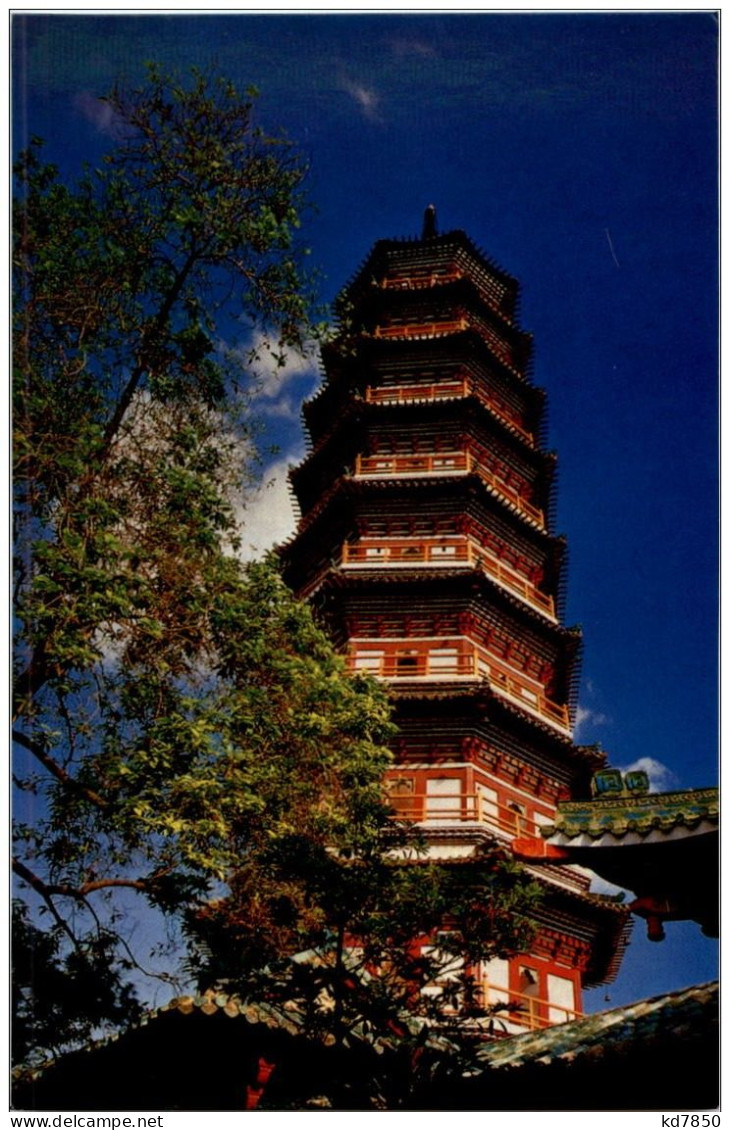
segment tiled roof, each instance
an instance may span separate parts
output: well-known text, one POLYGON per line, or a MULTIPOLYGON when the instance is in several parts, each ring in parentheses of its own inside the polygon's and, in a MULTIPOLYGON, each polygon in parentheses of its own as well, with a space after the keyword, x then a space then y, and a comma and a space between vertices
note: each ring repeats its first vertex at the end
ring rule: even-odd
POLYGON ((713 1023, 718 1013, 718 983, 713 982, 613 1009, 574 1021, 490 1044, 477 1053, 476 1059, 485 1070, 506 1070, 537 1063, 547 1065, 559 1060, 570 1062, 580 1059, 601 1058, 609 1049, 630 1054, 632 1045, 644 1044, 659 1036, 663 1039, 680 1039, 713 1023))
POLYGON ((677 792, 631 796, 606 797, 590 801, 561 802, 554 823, 541 829, 542 835, 557 845, 569 844, 580 837, 584 844, 604 837, 622 840, 629 836, 638 839, 671 837, 692 832, 709 831, 717 827, 719 818, 719 799, 717 787, 677 792))
POLYGON ((264 1002, 246 1002, 234 995, 210 991, 200 995, 175 997, 154 1012, 146 1014, 144 1023, 148 1023, 158 1014, 175 1011, 187 1015, 197 1010, 206 1015, 213 1015, 219 1012, 231 1018, 243 1017, 249 1024, 262 1024, 271 1028, 282 1029, 292 1035, 298 1035, 302 1028, 302 1017, 298 1011, 273 1006, 264 1002))
POLYGON ((236 996, 211 990, 198 995, 183 995, 173 998, 160 1007, 145 1011, 135 1023, 98 1039, 93 1040, 61 1057, 60 1061, 52 1060, 30 1066, 24 1065, 13 1069, 13 1077, 17 1080, 29 1081, 41 1078, 45 1071, 56 1066, 66 1058, 89 1054, 129 1038, 130 1034, 147 1027, 162 1017, 172 1014, 190 1015, 194 1013, 210 1016, 218 1014, 234 1019, 242 1019, 251 1025, 261 1024, 269 1028, 285 1032, 289 1035, 298 1036, 302 1030, 302 1018, 299 1012, 273 1006, 264 1002, 245 1002, 236 996))

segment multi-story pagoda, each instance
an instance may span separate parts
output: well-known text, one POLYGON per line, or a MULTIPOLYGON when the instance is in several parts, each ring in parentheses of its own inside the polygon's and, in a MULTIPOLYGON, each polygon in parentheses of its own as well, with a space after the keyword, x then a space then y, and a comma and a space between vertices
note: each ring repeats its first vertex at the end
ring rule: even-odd
POLYGON ((534 951, 508 960, 496 959, 479 971, 485 1003, 513 1001, 520 1005, 505 1023, 509 1032, 563 1022, 581 1014, 581 988, 611 979, 620 959, 627 912, 589 893, 590 875, 578 868, 539 859, 547 850, 539 827, 553 823, 558 800, 588 796, 591 777, 604 756, 571 740, 581 644, 579 631, 561 624, 566 546, 552 531, 556 456, 544 449, 545 397, 530 379, 531 338, 517 326, 518 284, 479 251, 461 230, 439 235, 429 208, 422 238, 378 242, 344 292, 339 307, 339 333, 322 353, 326 380, 304 411, 312 451, 290 477, 302 516, 296 536, 283 550, 288 582, 316 606, 331 636, 354 670, 366 671, 390 684, 399 732, 387 785, 397 814, 423 828, 433 857, 457 861, 474 857, 485 841, 496 841, 523 855, 546 889, 534 951))

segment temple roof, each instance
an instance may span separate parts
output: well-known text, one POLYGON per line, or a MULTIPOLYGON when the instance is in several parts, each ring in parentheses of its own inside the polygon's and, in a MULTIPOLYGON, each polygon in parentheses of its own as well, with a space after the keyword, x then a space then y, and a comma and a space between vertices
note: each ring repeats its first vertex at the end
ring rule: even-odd
MULTIPOLYGON (((343 1053, 302 1035, 298 1013, 262 1004, 252 1004, 225 993, 208 993, 177 998, 114 1039, 71 1052, 32 1072, 16 1073, 15 1109, 74 1110, 82 1092, 90 1110, 126 1110, 132 1097, 137 1109, 234 1111, 252 1108, 264 1091, 256 1075, 264 1058, 274 1070, 263 1097, 272 1110, 309 1109, 308 1098, 329 1094, 333 1079, 364 1086, 348 1092, 365 1101, 345 1109, 372 1109, 370 1077, 376 1078, 391 1050, 387 1040, 367 1059, 368 1037, 356 1038, 343 1053)), ((641 1001, 546 1029, 475 1045, 464 1070, 463 1057, 451 1066, 451 1045, 433 1033, 426 1040, 448 1071, 432 1073, 415 1109, 448 1110, 713 1110, 718 1100, 718 985, 706 984, 641 1001)))
POLYGON ((590 801, 560 802, 554 823, 542 829, 551 858, 586 866, 604 879, 637 895, 628 909, 646 919, 649 939, 660 942, 664 937, 664 922, 678 920, 697 921, 705 934, 714 937, 718 933, 719 799, 716 787, 656 794, 643 791, 631 794, 630 788, 620 788, 621 774, 616 770, 602 770, 594 778, 607 792, 590 801))
POLYGON ((542 828, 542 833, 553 845, 576 847, 607 847, 613 845, 661 842, 716 830, 719 820, 719 797, 717 788, 704 788, 666 793, 631 796, 618 795, 586 801, 561 802, 553 825, 542 828))
POLYGON ((689 1029, 711 1023, 717 1016, 719 989, 716 981, 619 1007, 570 1022, 485 1045, 476 1058, 485 1068, 502 1070, 518 1068, 531 1063, 551 1064, 559 1060, 576 1065, 580 1060, 601 1059, 610 1051, 631 1055, 631 1046, 640 1042, 683 1037, 689 1029))

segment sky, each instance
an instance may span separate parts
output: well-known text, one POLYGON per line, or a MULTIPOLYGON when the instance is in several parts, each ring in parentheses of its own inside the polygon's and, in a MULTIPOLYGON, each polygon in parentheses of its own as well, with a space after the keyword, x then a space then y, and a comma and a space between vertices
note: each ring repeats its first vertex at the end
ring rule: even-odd
MULTIPOLYGON (((533 380, 548 391, 549 447, 559 456, 557 531, 569 538, 567 624, 583 626, 584 654, 575 740, 601 744, 615 767, 646 767, 659 791, 715 785, 718 773, 718 209, 717 18, 712 12, 435 13, 239 14, 190 15, 173 11, 165 15, 15 14, 12 39, 14 146, 36 133, 46 139, 46 156, 71 176, 110 142, 98 100, 119 76, 141 81, 145 59, 179 69, 215 64, 241 87, 259 87, 259 120, 268 129, 284 129, 310 165, 306 188, 316 209, 303 232, 321 275, 321 300, 330 303, 378 239, 419 235, 425 205, 435 203, 440 231, 459 228, 521 284, 520 325, 535 336, 533 380)), ((316 359, 297 359, 265 384, 256 407, 279 451, 266 468, 267 485, 248 507, 245 540, 252 555, 291 534, 295 520, 286 486, 286 468, 305 453, 299 408, 321 380, 316 359)), ((639 920, 616 984, 587 995, 588 1010, 620 1004, 716 976, 716 946, 693 924, 669 924, 665 943, 651 944, 639 920)))

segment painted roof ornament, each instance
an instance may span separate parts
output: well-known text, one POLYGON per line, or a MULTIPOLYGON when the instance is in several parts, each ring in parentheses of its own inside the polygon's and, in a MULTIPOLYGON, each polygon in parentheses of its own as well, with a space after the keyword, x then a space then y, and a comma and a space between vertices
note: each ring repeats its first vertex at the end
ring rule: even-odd
POLYGON ((632 770, 623 774, 617 769, 606 768, 595 773, 591 783, 591 792, 594 799, 600 799, 605 797, 632 796, 648 795, 650 788, 648 774, 642 770, 632 770))

